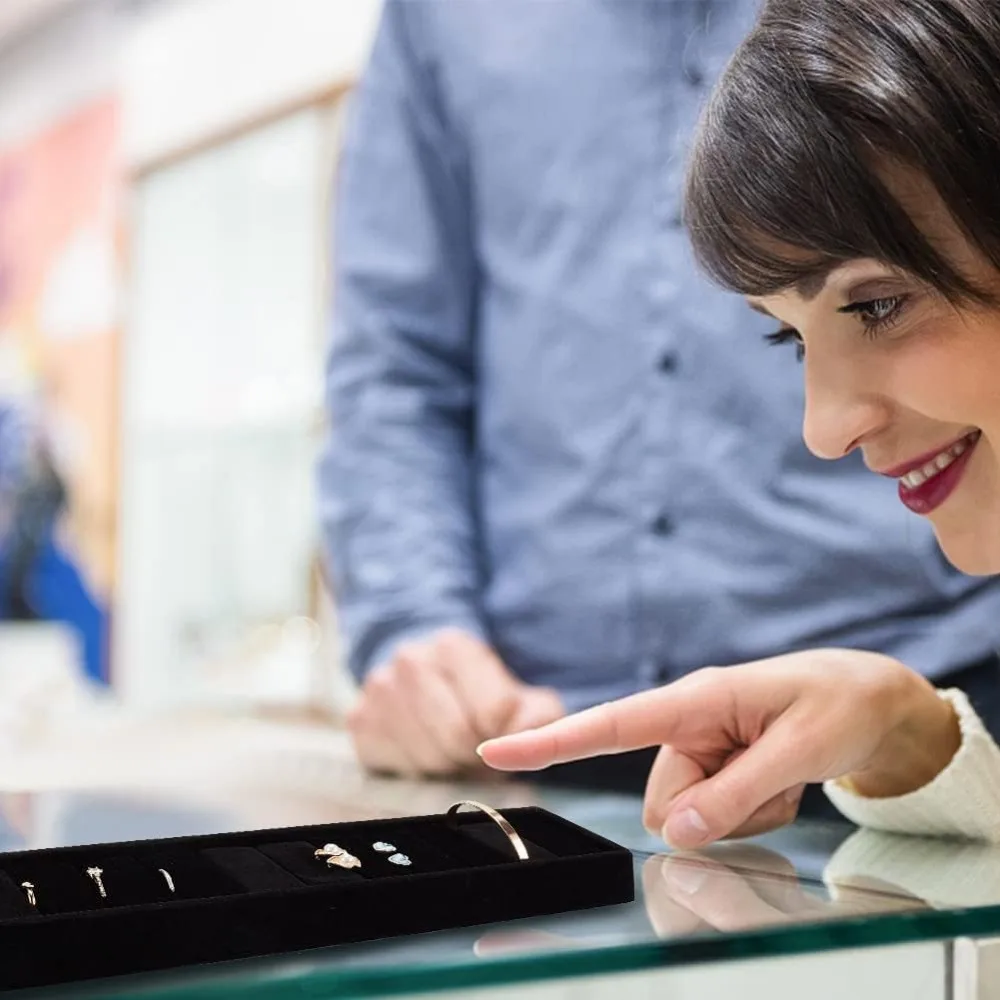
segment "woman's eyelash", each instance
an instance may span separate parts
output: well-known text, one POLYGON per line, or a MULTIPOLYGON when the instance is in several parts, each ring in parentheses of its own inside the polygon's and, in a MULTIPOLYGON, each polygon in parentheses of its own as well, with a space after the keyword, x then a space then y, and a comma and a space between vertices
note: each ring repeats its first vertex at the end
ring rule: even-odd
POLYGON ((898 295, 878 298, 849 304, 838 309, 841 314, 857 315, 863 324, 866 336, 874 338, 893 326, 897 321, 907 300, 908 295, 898 295))
MULTIPOLYGON (((849 304, 838 309, 839 313, 858 316, 863 325, 865 336, 872 339, 876 338, 894 325, 900 317, 909 295, 897 295, 878 298, 849 304)), ((798 332, 791 327, 785 327, 764 336, 769 345, 795 344, 797 360, 803 360, 805 352, 804 344, 798 332)))
POLYGON ((794 343, 796 347, 796 357, 798 361, 803 361, 805 350, 803 342, 797 331, 791 328, 784 327, 780 329, 764 336, 764 340, 771 346, 777 346, 789 343, 794 343))

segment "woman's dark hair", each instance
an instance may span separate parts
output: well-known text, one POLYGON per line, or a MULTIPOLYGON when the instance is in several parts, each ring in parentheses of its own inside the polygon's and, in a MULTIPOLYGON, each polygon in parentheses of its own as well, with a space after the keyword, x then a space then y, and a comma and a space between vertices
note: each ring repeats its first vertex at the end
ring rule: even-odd
POLYGON ((733 57, 706 108, 695 143, 687 181, 685 217, 699 261, 720 284, 744 294, 767 295, 793 286, 808 287, 842 262, 863 257, 876 259, 917 276, 953 300, 992 300, 988 290, 975 287, 933 246, 890 192, 883 179, 888 164, 911 169, 930 181, 971 243, 1000 269, 1000 0, 767 0, 756 26, 733 57))

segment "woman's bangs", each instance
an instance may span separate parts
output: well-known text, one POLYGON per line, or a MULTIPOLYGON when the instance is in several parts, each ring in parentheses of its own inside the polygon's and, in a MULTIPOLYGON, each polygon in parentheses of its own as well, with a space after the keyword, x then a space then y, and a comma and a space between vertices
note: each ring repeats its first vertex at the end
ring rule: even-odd
POLYGON ((979 294, 933 246, 882 181, 887 163, 915 168, 905 143, 895 150, 879 145, 886 135, 871 134, 863 123, 831 116, 813 91, 769 48, 752 35, 730 63, 704 115, 694 143, 686 184, 685 219, 697 261, 723 287, 749 296, 766 296, 822 278, 840 264, 865 257, 909 273, 954 299, 979 294))
POLYGON ((801 225, 802 215, 782 218, 781 206, 771 202, 764 206, 748 205, 742 191, 724 192, 719 182, 720 174, 714 174, 714 183, 705 183, 692 176, 686 204, 685 219, 696 258, 712 279, 729 290, 752 296, 770 295, 828 272, 842 261, 817 248, 816 232, 801 225))
MULTIPOLYGON (((849 153, 817 134, 817 114, 812 114, 810 143, 802 143, 802 124, 789 116, 779 122, 773 114, 760 121, 758 110, 732 97, 736 81, 729 80, 707 113, 696 141, 687 181, 685 219, 698 261, 717 282, 733 291, 756 296, 769 295, 826 273, 842 262, 862 256, 877 256, 882 240, 870 227, 871 216, 864 210, 872 180, 849 153)), ((767 98, 757 90, 756 100, 767 98)), ((787 93, 782 104, 787 108, 787 93)))

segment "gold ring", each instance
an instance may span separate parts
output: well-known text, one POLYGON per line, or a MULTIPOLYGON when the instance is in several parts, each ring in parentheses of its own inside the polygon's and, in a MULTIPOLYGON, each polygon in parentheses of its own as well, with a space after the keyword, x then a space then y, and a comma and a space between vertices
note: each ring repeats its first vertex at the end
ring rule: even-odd
POLYGON ((336 866, 347 869, 361 868, 361 861, 344 849, 333 843, 329 843, 314 852, 314 858, 325 858, 328 867, 336 866))
POLYGON ((23 881, 21 886, 25 891, 29 905, 33 908, 37 908, 37 901, 35 893, 35 885, 29 881, 23 881))
POLYGON ((171 875, 166 869, 161 868, 157 870, 162 874, 171 893, 175 893, 175 885, 171 875))
POLYGON ((498 811, 487 805, 471 800, 463 800, 451 806, 447 812, 446 816, 451 825, 457 827, 456 818, 461 809, 467 806, 480 811, 488 817, 500 828, 511 844, 518 859, 522 861, 529 860, 529 854, 523 841, 515 829, 498 811))
POLYGON ((94 882, 102 899, 107 899, 107 893, 102 879, 103 869, 96 867, 88 867, 86 871, 87 876, 91 878, 94 882))

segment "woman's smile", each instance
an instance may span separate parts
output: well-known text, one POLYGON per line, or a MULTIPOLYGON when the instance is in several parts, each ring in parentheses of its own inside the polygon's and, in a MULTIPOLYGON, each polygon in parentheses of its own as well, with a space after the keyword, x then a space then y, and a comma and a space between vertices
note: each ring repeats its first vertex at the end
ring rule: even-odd
POLYGON ((939 449, 926 453, 907 462, 888 470, 878 470, 882 475, 897 479, 900 500, 910 511, 926 516, 946 502, 959 485, 982 433, 977 429, 939 449))

